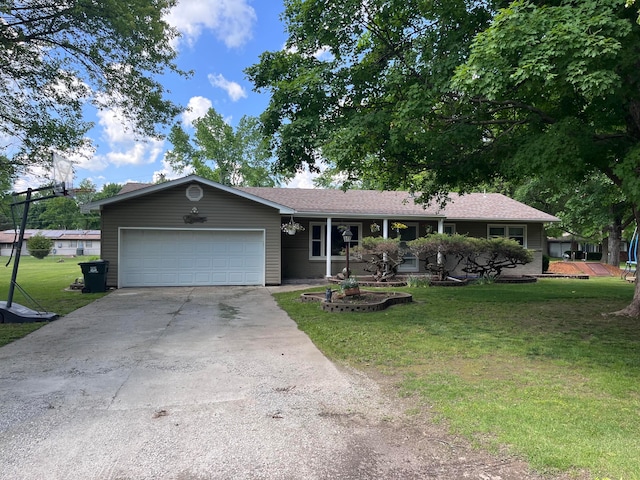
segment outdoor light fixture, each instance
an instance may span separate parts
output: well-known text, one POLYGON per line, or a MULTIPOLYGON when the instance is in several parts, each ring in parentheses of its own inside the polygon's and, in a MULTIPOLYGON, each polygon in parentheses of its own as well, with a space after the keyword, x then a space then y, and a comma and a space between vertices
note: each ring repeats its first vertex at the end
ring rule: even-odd
POLYGON ((352 233, 348 226, 347 228, 342 234, 343 239, 344 241, 347 245, 351 242, 353 234, 352 233))
POLYGON ((346 278, 350 278, 349 259, 349 248, 353 235, 348 226, 343 232, 342 235, 344 241, 346 245, 346 278))

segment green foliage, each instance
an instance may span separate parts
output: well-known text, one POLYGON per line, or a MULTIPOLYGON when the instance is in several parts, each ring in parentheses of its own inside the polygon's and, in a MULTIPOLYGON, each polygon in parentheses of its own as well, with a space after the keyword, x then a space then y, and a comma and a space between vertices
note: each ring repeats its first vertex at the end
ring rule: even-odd
POLYGON ((267 143, 260 134, 257 118, 242 116, 236 132, 212 107, 204 117, 194 120, 193 125, 195 131, 192 139, 186 131, 177 123, 172 129, 169 138, 174 147, 172 151, 168 152, 166 158, 176 171, 182 172, 189 167, 196 174, 225 185, 236 186, 267 186, 272 187, 279 183, 278 177, 271 172, 270 156, 267 143))
POLYGON ((517 241, 500 237, 490 239, 470 237, 459 235, 433 234, 407 242, 407 246, 413 254, 425 260, 427 269, 433 273, 437 273, 442 279, 448 275, 447 269, 447 259, 453 258, 455 263, 454 269, 459 265, 464 265, 462 271, 488 278, 500 275, 504 269, 510 269, 520 265, 524 265, 533 261, 533 252, 522 247, 517 241))
POLYGON ((550 258, 548 255, 544 254, 542 260, 542 271, 543 273, 548 271, 550 264, 550 258))
POLYGON ((344 293, 344 290, 350 289, 357 288, 359 287, 359 283, 356 277, 351 276, 341 281, 340 286, 341 289, 344 293))
POLYGON ((49 255, 54 243, 52 239, 46 237, 39 233, 32 236, 26 241, 28 253, 32 256, 38 259, 42 259, 49 255))
POLYGON ((86 142, 85 133, 92 125, 83 118, 83 110, 89 103, 97 108, 112 108, 120 112, 136 132, 144 135, 159 136, 158 126, 167 124, 181 109, 165 98, 166 91, 159 81, 163 74, 172 73, 182 74, 174 63, 176 52, 170 44, 179 34, 164 20, 175 0, 105 0, 98 2, 73 1, 65 2, 27 0, 19 2, 3 2, 0 8, 0 102, 3 107, 0 117, 0 136, 17 140, 8 143, 12 146, 12 165, 21 168, 29 164, 50 162, 50 148, 65 151, 81 148, 86 142))
POLYGON ((497 2, 490 1, 467 8, 468 2, 461 0, 441 2, 375 0, 366 3, 350 0, 326 8, 326 2, 318 0, 287 0, 284 17, 289 32, 288 49, 261 54, 260 63, 246 70, 258 90, 269 90, 272 94, 269 106, 261 118, 265 132, 271 139, 279 171, 292 173, 306 165, 313 169, 321 159, 330 159, 340 171, 345 172, 347 185, 359 182, 379 188, 411 187, 421 173, 420 162, 433 161, 447 163, 452 157, 451 138, 442 135, 440 116, 454 69, 468 54, 469 41, 475 33, 487 25, 497 2), (326 56, 316 55, 321 48, 326 50, 326 56))
POLYGON ((355 254, 364 254, 362 255, 371 254, 380 255, 385 254, 395 256, 401 254, 400 238, 389 238, 366 236, 361 239, 359 246, 352 247, 351 252, 355 254))
POLYGON ((392 278, 397 274, 399 265, 403 263, 403 257, 406 253, 406 249, 402 245, 400 237, 394 238, 388 238, 367 236, 361 239, 360 244, 352 248, 351 253, 358 258, 367 262, 363 268, 365 271, 370 272, 377 281, 384 281, 392 278))
POLYGON ((100 229, 100 217, 98 213, 94 212, 83 214, 80 209, 82 205, 97 200, 111 197, 119 192, 121 185, 115 184, 105 184, 99 192, 95 191, 96 187, 90 180, 85 179, 80 182, 76 197, 59 197, 33 202, 30 206, 27 222, 27 228, 44 229, 100 229))
POLYGON ((410 275, 407 278, 407 286, 411 288, 415 288, 428 287, 430 284, 430 279, 424 276, 410 275))

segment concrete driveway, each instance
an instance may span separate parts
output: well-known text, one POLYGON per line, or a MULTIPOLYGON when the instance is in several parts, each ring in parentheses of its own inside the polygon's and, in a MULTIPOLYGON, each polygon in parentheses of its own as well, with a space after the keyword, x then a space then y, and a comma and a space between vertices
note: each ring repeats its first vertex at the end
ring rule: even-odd
POLYGON ((532 478, 518 462, 487 457, 424 429, 407 428, 400 407, 387 401, 373 381, 330 363, 274 302, 267 288, 233 287, 121 289, 44 327, 25 338, 0 349, 0 479, 241 479, 502 478, 532 478))

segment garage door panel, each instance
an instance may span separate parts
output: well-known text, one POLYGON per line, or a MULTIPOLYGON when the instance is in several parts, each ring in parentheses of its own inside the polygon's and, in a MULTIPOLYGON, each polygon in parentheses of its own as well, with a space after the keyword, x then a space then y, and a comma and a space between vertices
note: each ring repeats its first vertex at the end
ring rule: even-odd
POLYGON ((264 255, 264 233, 260 231, 209 231, 205 230, 189 231, 123 229, 121 233, 120 244, 120 287, 143 286, 233 285, 263 285, 265 264, 264 255))

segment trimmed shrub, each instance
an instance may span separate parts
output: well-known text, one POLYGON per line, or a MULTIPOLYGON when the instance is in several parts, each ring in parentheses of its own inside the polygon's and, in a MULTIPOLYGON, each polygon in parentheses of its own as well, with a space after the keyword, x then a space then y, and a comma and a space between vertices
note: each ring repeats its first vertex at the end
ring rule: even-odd
POLYGON ((39 233, 38 233, 27 240, 27 250, 31 256, 38 259, 42 259, 49 255, 54 244, 53 240, 50 239, 39 233))

